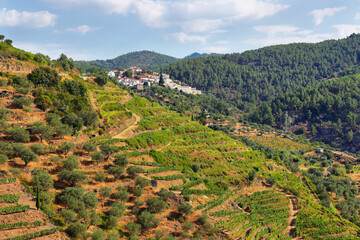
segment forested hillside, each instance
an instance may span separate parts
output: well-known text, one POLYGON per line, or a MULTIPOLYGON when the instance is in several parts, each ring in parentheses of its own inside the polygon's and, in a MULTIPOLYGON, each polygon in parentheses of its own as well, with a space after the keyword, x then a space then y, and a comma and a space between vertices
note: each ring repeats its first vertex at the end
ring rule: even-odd
POLYGON ((117 57, 113 59, 104 60, 84 61, 76 61, 75 64, 77 68, 83 71, 90 71, 92 67, 94 67, 106 70, 121 69, 128 68, 131 66, 137 66, 143 68, 148 68, 152 70, 155 70, 174 62, 178 61, 179 59, 166 55, 157 53, 150 51, 139 51, 137 52, 133 52, 122 55, 117 57))
MULTIPOLYGON (((250 117, 253 121, 265 124, 274 125, 282 128, 285 126, 286 112, 292 120, 289 126, 301 124, 309 130, 308 137, 314 140, 322 141, 334 147, 340 147, 345 150, 349 150, 353 152, 357 151, 360 145, 359 125, 360 121, 360 112, 359 108, 360 92, 360 75, 353 75, 315 84, 301 89, 298 91, 281 94, 269 103, 263 103, 250 117)), ((304 130, 299 132, 304 133, 304 130)))
POLYGON ((183 81, 192 86, 215 95, 220 98, 231 102, 239 108, 246 111, 263 101, 271 100, 276 96, 287 91, 292 91, 314 83, 324 81, 331 78, 337 77, 339 73, 345 73, 355 67, 360 61, 360 34, 354 34, 345 39, 339 40, 330 40, 315 44, 303 43, 297 43, 285 45, 272 46, 246 52, 239 54, 230 54, 222 56, 214 56, 203 58, 192 58, 180 61, 163 68, 162 71, 169 74, 174 78, 183 81))

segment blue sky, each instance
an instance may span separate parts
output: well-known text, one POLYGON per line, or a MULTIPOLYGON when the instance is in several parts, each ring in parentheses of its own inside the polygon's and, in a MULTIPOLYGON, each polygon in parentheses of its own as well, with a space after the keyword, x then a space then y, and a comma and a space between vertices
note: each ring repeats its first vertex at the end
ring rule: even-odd
POLYGON ((0 0, 0 33, 13 40, 13 45, 31 52, 40 52, 48 55, 53 59, 57 59, 62 52, 76 60, 109 59, 133 51, 149 50, 181 58, 194 52, 204 52, 229 53, 238 52, 270 45, 297 42, 318 42, 323 40, 344 38, 351 34, 360 32, 360 0, 225 0, 0 0))

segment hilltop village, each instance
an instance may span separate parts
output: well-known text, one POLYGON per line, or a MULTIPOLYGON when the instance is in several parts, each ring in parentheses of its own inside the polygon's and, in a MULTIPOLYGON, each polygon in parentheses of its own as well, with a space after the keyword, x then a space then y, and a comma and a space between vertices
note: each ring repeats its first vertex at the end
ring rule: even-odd
POLYGON ((185 93, 192 94, 201 94, 201 91, 191 87, 186 84, 181 82, 177 80, 172 80, 168 74, 162 73, 160 74, 156 72, 152 72, 151 70, 146 68, 142 69, 133 65, 132 67, 126 69, 120 70, 113 70, 108 72, 108 76, 115 77, 120 85, 131 87, 136 87, 139 89, 143 89, 144 86, 163 85, 172 89, 176 89, 185 93))

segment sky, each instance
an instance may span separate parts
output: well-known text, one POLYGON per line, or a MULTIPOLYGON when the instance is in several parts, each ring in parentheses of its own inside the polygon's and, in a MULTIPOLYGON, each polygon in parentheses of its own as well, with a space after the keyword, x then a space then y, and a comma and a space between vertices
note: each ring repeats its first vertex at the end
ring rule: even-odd
POLYGON ((342 39, 353 33, 360 33, 360 0, 0 0, 0 34, 13 41, 13 46, 35 53, 39 52, 48 55, 53 59, 57 59, 63 53, 76 60, 111 59, 120 55, 135 51, 148 50, 180 58, 184 57, 194 52, 205 53, 230 53, 239 52, 271 45, 298 42, 318 42, 329 39, 342 39))

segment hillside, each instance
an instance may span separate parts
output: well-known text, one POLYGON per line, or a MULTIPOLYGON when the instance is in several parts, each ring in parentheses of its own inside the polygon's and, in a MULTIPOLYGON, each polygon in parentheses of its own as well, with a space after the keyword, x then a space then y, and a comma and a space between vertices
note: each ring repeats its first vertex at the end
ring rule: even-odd
POLYGON ((178 61, 179 59, 169 56, 162 54, 157 53, 150 51, 139 51, 137 52, 133 52, 122 55, 117 57, 113 59, 104 60, 84 61, 75 61, 75 66, 79 69, 83 69, 83 71, 90 71, 92 67, 94 67, 106 70, 121 69, 128 68, 131 66, 137 66, 143 68, 148 68, 152 70, 156 70, 171 63, 178 61))
POLYGON ((13 67, 1 72, 0 139, 0 239, 125 239, 348 239, 360 238, 359 187, 360 172, 356 160, 327 150, 321 154, 313 151, 318 146, 293 141, 278 133, 260 131, 253 126, 240 125, 227 111, 234 113, 229 106, 209 97, 196 97, 154 87, 147 98, 139 96, 125 88, 121 88, 102 76, 83 79, 76 74, 50 64, 41 65, 30 60, 22 62, 35 68, 12 71, 13 67), (223 124, 207 127, 198 115, 204 116, 205 111, 200 109, 211 104, 207 109, 222 117, 218 122, 223 124), (233 131, 217 131, 213 129, 227 130, 230 125, 233 131), (193 105, 189 109, 184 105, 193 101, 193 105))
POLYGON ((347 38, 339 40, 330 40, 315 44, 303 43, 298 43, 266 47, 256 50, 247 51, 240 54, 229 54, 221 56, 216 56, 186 59, 162 68, 162 71, 174 78, 182 81, 205 92, 211 93, 221 99, 229 102, 248 113, 254 106, 264 101, 270 100, 279 94, 289 91, 294 91, 302 87, 336 77, 339 73, 344 74, 349 72, 359 64, 360 34, 353 34, 347 38))
POLYGON ((354 152, 358 152, 360 142, 359 127, 359 119, 360 113, 358 108, 358 104, 360 97, 360 75, 351 75, 345 77, 311 85, 294 92, 288 92, 278 96, 269 103, 265 103, 255 110, 251 117, 252 121, 271 125, 275 125, 279 128, 284 128, 285 125, 286 111, 290 120, 288 122, 289 129, 299 134, 303 134, 309 139, 326 143, 333 147, 341 148, 343 150, 354 152))
POLYGON ((197 52, 193 53, 183 58, 185 59, 194 58, 201 57, 205 57, 217 55, 221 55, 222 54, 212 53, 200 53, 197 52))

